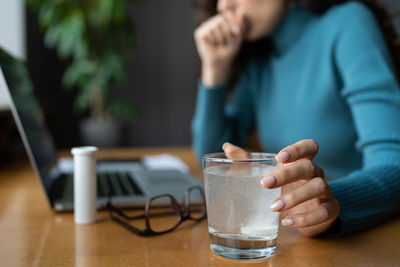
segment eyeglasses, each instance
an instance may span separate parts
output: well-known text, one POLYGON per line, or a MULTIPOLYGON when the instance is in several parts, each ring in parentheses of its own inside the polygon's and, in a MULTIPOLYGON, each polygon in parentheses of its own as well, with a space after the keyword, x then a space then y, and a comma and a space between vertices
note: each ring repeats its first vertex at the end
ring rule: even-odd
POLYGON ((140 236, 150 236, 162 234, 170 232, 178 227, 183 222, 187 220, 192 220, 198 222, 206 218, 206 209, 204 192, 202 188, 198 186, 187 188, 183 200, 183 207, 179 205, 176 199, 170 194, 164 194, 153 197, 147 201, 144 214, 134 215, 127 215, 122 209, 115 207, 111 202, 111 198, 105 207, 109 210, 111 219, 117 222, 128 230, 140 236), (129 222, 131 221, 143 224, 144 219, 144 229, 140 229, 129 222))

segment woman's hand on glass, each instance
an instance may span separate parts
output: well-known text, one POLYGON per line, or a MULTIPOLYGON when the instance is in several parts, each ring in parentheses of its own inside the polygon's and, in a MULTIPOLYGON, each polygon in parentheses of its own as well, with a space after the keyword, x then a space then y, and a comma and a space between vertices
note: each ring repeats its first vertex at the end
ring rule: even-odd
MULTIPOLYGON (((338 216, 340 210, 340 206, 338 202, 334 197, 329 186, 324 179, 324 174, 323 170, 312 162, 318 151, 318 144, 313 140, 302 140, 281 150, 276 159, 283 164, 283 167, 277 169, 265 175, 261 182, 264 187, 269 189, 282 187, 281 196, 271 204, 271 209, 276 212, 280 212, 283 226, 294 227, 303 234, 307 236, 315 236, 327 230, 332 223, 338 216)), ((244 150, 229 143, 225 143, 223 149, 228 157, 235 158, 246 157, 247 153, 244 150)))
POLYGON ((238 18, 240 19, 235 18, 232 13, 227 12, 215 15, 201 24, 194 32, 194 37, 196 45, 202 64, 202 80, 205 85, 209 87, 215 86, 225 81, 228 76, 232 62, 240 47, 243 39, 244 23, 243 15, 238 18))

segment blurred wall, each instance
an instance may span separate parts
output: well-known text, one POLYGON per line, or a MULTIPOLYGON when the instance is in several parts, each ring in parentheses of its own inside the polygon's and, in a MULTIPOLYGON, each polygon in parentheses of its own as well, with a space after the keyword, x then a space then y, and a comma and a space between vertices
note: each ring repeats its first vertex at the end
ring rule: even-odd
POLYGON ((25 59, 25 20, 24 5, 23 0, 0 0, 0 46, 7 51, 12 55, 20 59, 25 59))
POLYGON ((195 12, 190 0, 170 0, 166 1, 154 0, 146 0, 143 5, 136 5, 131 9, 132 19, 139 37, 138 43, 127 69, 128 77, 126 85, 119 89, 116 93, 132 100, 139 108, 139 116, 130 127, 129 135, 125 137, 128 145, 133 146, 158 146, 187 145, 191 144, 190 123, 193 115, 197 81, 197 57, 193 37, 193 32, 195 25, 195 12))
MULTIPOLYGON (((124 139, 120 146, 170 146, 191 145, 190 124, 193 114, 196 91, 198 62, 193 39, 193 32, 195 25, 195 12, 190 0, 144 0, 142 4, 133 3, 130 8, 131 18, 139 38, 135 49, 126 66, 127 76, 126 82, 113 90, 114 95, 122 97, 135 103, 139 110, 139 115, 136 120, 130 123, 124 131, 124 139)), ((39 30, 37 24, 37 14, 28 11, 27 21, 28 65, 35 87, 35 91, 44 110, 48 126, 53 135, 58 148, 68 148, 72 146, 80 145, 78 128, 78 124, 82 116, 74 114, 71 109, 75 92, 62 90, 60 84, 62 74, 67 62, 58 60, 55 51, 43 47, 43 35, 39 30)))
MULTIPOLYGON (((23 0, 0 0, 0 46, 9 53, 15 57, 21 59, 25 59, 25 20, 24 7, 23 0)), ((3 92, 0 92, 0 110, 8 109, 8 104, 6 100, 3 92)))

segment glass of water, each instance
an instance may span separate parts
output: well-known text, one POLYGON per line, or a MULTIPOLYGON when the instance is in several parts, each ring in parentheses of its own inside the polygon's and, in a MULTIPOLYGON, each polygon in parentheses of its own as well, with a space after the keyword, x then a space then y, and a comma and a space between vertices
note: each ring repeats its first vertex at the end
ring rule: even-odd
POLYGON ((276 154, 264 153, 248 153, 247 159, 228 159, 224 153, 215 153, 205 155, 202 160, 203 171, 205 180, 205 185, 208 225, 211 250, 221 256, 239 259, 252 259, 270 256, 275 252, 277 242, 279 219, 279 213, 270 211, 269 205, 280 195, 280 188, 272 189, 263 188, 261 181, 266 174, 281 166, 275 159, 276 154))

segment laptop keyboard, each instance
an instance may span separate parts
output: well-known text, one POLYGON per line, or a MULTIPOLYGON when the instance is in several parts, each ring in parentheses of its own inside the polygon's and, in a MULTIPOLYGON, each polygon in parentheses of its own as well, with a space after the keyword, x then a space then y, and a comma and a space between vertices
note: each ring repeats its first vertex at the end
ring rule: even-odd
MULTIPOLYGON (((122 196, 128 196, 133 195, 140 196, 144 196, 144 192, 140 188, 135 182, 133 178, 131 173, 117 172, 109 172, 105 173, 99 173, 97 176, 97 197, 122 196)), ((68 183, 71 183, 72 187, 73 179, 72 175, 61 174, 59 178, 55 180, 51 187, 51 199, 57 199, 62 198, 68 183)))
POLYGON ((65 189, 67 183, 68 175, 61 174, 60 177, 57 178, 51 186, 50 195, 52 199, 56 199, 61 197, 65 189))
POLYGON ((144 195, 143 191, 140 188, 135 182, 133 178, 130 173, 118 173, 102 173, 97 175, 97 193, 99 197, 118 196, 140 195, 144 195))

